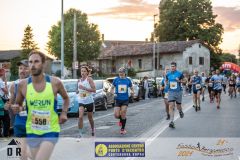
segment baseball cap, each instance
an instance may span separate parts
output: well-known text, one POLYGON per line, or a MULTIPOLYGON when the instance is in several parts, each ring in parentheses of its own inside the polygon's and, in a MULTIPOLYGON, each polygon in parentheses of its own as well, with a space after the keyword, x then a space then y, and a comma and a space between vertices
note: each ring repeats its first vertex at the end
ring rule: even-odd
POLYGON ((27 67, 30 66, 28 64, 28 60, 25 59, 20 61, 17 63, 18 66, 23 65, 27 67))

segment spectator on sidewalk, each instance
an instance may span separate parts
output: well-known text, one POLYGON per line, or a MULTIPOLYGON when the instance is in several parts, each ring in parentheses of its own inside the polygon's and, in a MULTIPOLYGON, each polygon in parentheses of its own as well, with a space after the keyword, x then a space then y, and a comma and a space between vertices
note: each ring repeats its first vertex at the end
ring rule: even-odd
POLYGON ((5 70, 2 68, 0 68, 0 123, 2 123, 3 134, 2 136, 0 132, 0 136, 8 137, 10 133, 9 134, 10 126, 10 118, 8 112, 5 108, 5 105, 8 105, 8 100, 9 102, 8 96, 7 79, 6 81, 5 70))
POLYGON ((146 76, 148 75, 144 76, 144 86, 145 96, 145 100, 149 99, 149 87, 148 80, 148 76, 146 76))

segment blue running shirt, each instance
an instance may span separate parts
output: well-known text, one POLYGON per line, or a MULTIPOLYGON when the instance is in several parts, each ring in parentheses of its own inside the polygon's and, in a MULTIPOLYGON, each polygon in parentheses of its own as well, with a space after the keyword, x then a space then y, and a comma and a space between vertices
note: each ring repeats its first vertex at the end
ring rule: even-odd
POLYGON ((176 81, 177 77, 179 80, 183 79, 184 76, 183 76, 182 72, 176 70, 176 71, 173 72, 173 71, 167 73, 166 78, 168 82, 168 87, 169 91, 172 91, 177 92, 182 90, 181 85, 181 83, 176 81))
POLYGON ((222 84, 221 86, 223 79, 224 78, 220 75, 213 75, 211 79, 212 82, 213 80, 213 89, 216 90, 221 90, 222 88, 222 84))
POLYGON ((192 78, 192 82, 193 84, 192 85, 194 90, 198 90, 201 89, 202 79, 200 76, 193 76, 192 78))
POLYGON ((128 92, 128 88, 131 87, 132 87, 132 83, 130 79, 128 78, 122 78, 118 77, 114 79, 113 84, 114 85, 116 89, 115 91, 117 95, 116 99, 119 100, 127 100, 129 99, 128 92))
POLYGON ((165 80, 165 78, 163 78, 161 84, 161 86, 165 86, 164 87, 163 93, 167 93, 168 92, 168 88, 167 84, 165 80))

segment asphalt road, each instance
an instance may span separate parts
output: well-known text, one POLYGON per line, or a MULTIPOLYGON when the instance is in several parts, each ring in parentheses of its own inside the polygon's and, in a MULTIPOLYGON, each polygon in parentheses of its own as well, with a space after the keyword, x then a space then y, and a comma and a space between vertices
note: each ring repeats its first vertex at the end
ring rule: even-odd
MULTIPOLYGON (((203 160, 207 159, 226 160, 240 160, 240 117, 240 95, 236 98, 230 99, 227 95, 223 94, 221 107, 218 111, 215 104, 209 102, 208 98, 201 104, 202 108, 200 112, 196 112, 192 106, 192 97, 190 96, 183 97, 183 108, 185 115, 183 119, 179 118, 178 112, 176 112, 175 120, 176 128, 172 129, 168 127, 169 121, 165 120, 166 116, 164 104, 162 98, 155 98, 130 104, 127 114, 127 123, 126 128, 128 132, 126 135, 119 135, 119 128, 116 124, 118 120, 115 119, 113 115, 113 108, 110 108, 106 111, 97 111, 94 115, 96 131, 96 137, 92 138, 89 132, 89 124, 86 116, 84 116, 85 136, 80 141, 76 141, 76 137, 78 133, 77 124, 77 117, 71 117, 66 124, 62 125, 61 137, 55 148, 51 159, 56 160, 66 159, 77 160, 81 159, 88 160, 97 159, 95 156, 95 142, 143 142, 145 145, 145 157, 139 158, 100 158, 103 159, 123 159, 127 160, 132 159, 168 160, 181 159, 203 160)), ((6 156, 7 141, 0 141, 0 159, 6 156)))

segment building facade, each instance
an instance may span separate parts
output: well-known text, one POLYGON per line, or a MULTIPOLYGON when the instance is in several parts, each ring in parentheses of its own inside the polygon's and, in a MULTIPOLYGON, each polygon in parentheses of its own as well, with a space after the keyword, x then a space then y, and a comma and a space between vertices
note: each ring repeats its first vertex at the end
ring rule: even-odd
POLYGON ((134 42, 117 41, 108 41, 104 44, 105 48, 102 49, 99 58, 97 59, 98 63, 95 62, 96 65, 102 73, 109 74, 116 74, 119 67, 123 67, 130 68, 134 68, 134 70, 140 74, 137 75, 141 76, 141 73, 148 74, 154 76, 161 76, 163 71, 166 67, 170 67, 170 63, 173 61, 177 62, 178 69, 185 72, 190 73, 195 69, 199 69, 199 72, 204 72, 208 73, 210 69, 210 52, 205 44, 198 40, 191 41, 179 41, 161 42, 155 44, 155 73, 153 73, 153 43, 147 42, 140 42, 132 41, 134 42))

